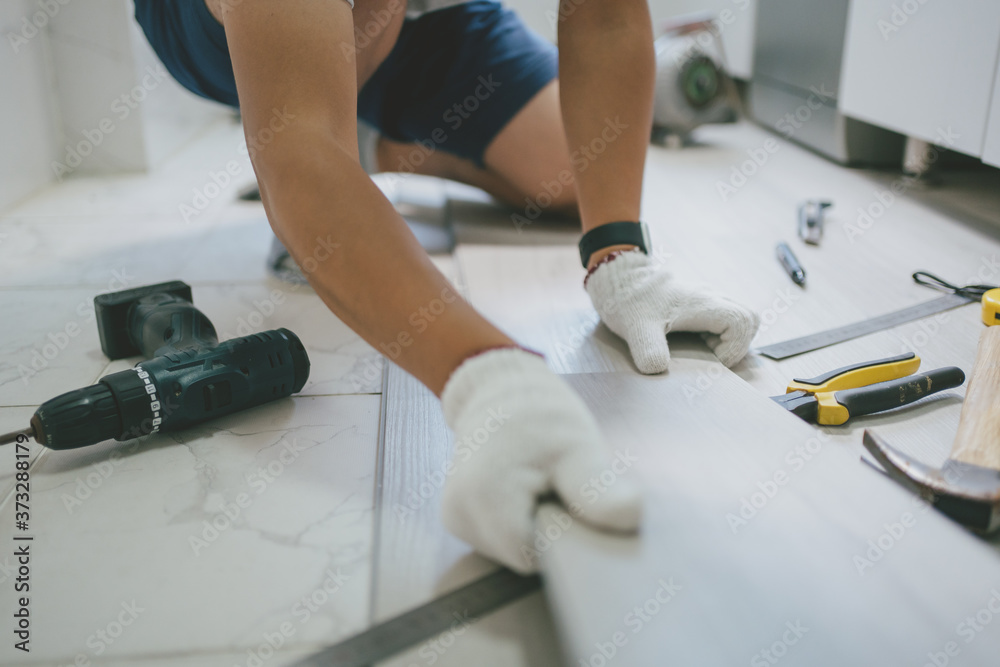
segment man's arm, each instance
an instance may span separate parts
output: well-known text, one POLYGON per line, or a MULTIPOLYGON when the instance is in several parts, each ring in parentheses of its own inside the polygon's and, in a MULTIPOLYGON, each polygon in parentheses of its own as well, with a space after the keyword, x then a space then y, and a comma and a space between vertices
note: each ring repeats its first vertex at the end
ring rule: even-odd
MULTIPOLYGON (((583 0, 580 4, 562 3, 559 26, 561 94, 564 123, 571 152, 591 147, 586 165, 574 160, 578 200, 584 232, 611 221, 639 221, 643 169, 651 128, 656 59, 647 0, 583 0), (603 133, 612 125, 622 133, 613 139, 603 133)), ((644 373, 661 373, 669 368, 670 356, 666 335, 671 331, 700 332, 722 362, 731 367, 745 356, 760 324, 757 314, 701 286, 678 282, 651 258, 630 251, 595 269, 584 284, 604 324, 627 341, 637 368, 644 373)), ((592 254, 588 266, 592 269, 612 251, 634 249, 628 245, 607 247, 592 254)))
MULTIPOLYGON (((655 65, 651 20, 646 0, 584 0, 579 3, 561 2, 558 27, 561 107, 570 151, 578 151, 585 163, 574 161, 580 215, 584 232, 607 222, 639 220, 644 164, 651 131, 655 65)), ((613 250, 621 248, 616 246, 593 254, 591 266, 613 250)))
POLYGON ((252 160, 269 220, 274 231, 306 273, 310 283, 327 306, 352 329, 439 395, 451 373, 464 359, 481 350, 514 343, 460 299, 427 256, 397 212, 358 164, 356 134, 357 64, 354 54, 353 17, 347 2, 326 0, 242 0, 223 3, 221 15, 228 39, 248 142, 255 146, 252 160))

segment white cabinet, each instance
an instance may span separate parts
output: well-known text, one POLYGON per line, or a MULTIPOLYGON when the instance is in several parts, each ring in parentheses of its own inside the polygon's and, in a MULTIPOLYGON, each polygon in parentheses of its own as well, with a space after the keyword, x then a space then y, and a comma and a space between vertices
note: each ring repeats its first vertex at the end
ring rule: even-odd
POLYGON ((990 108, 987 123, 986 136, 983 145, 982 157, 983 161, 994 166, 1000 167, 1000 63, 998 64, 995 81, 993 87, 993 99, 990 108))
POLYGON ((995 0, 853 0, 849 13, 840 102, 844 114, 912 136, 945 145, 969 155, 982 156, 1000 42, 1000 2, 995 0))

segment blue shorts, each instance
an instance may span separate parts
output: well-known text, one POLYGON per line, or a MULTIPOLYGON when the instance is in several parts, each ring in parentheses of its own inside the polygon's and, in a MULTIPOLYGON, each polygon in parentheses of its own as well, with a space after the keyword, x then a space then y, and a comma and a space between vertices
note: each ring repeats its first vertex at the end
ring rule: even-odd
MULTIPOLYGON (((521 108, 558 74, 556 47, 528 29, 513 12, 492 1, 478 0, 406 19, 395 47, 359 93, 357 116, 380 131, 385 137, 402 142, 419 142, 483 165, 484 150, 521 108)), ((154 50, 175 79, 193 93, 237 108, 239 101, 224 29, 213 17, 202 0, 135 0, 135 15, 154 50)))

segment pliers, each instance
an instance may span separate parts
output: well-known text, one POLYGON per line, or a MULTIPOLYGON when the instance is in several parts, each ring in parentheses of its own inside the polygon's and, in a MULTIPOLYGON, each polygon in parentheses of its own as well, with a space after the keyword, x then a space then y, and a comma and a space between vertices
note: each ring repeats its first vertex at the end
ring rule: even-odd
POLYGON ((852 417, 884 411, 914 402, 926 396, 962 385, 966 379, 963 371, 956 367, 946 367, 914 375, 922 362, 913 352, 894 357, 846 366, 811 379, 795 379, 788 386, 785 395, 771 397, 774 401, 807 422, 823 425, 842 425, 852 417))

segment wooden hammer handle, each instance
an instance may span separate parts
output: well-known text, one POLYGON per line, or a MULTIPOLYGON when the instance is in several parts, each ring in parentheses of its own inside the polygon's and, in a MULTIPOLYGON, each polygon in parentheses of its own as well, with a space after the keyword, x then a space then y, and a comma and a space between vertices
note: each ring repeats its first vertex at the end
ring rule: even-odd
POLYGON ((952 459, 1000 471, 1000 326, 990 326, 981 334, 975 363, 967 389, 957 434, 951 452, 952 459))

